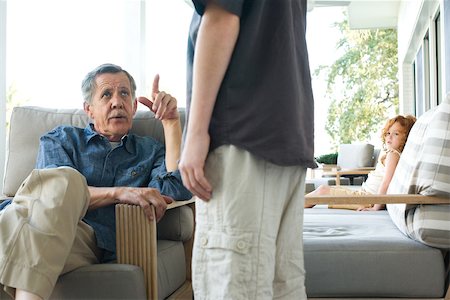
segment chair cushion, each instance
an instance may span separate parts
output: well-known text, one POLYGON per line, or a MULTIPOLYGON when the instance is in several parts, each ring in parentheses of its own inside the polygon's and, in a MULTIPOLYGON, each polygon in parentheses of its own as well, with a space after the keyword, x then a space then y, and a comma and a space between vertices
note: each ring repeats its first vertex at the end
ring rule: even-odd
POLYGON ((369 167, 373 166, 373 160, 374 146, 370 144, 341 144, 339 147, 337 163, 341 168, 358 168, 369 167))
POLYGON ((79 268, 62 276, 59 277, 50 299, 119 299, 146 299, 146 291, 144 281, 143 273, 141 268, 133 265, 117 264, 96 264, 79 268))
MULTIPOLYGON (((10 197, 14 196, 18 188, 22 182, 34 168, 38 150, 40 137, 47 132, 60 125, 70 125, 83 128, 88 124, 89 118, 83 110, 79 109, 54 109, 38 107, 15 107, 11 116, 9 138, 6 152, 7 158, 4 181, 3 194, 10 197)), ((131 133, 151 136, 162 142, 164 141, 164 134, 161 122, 154 118, 154 114, 148 110, 144 111, 138 110, 134 118, 133 126, 131 133)), ((184 109, 180 109, 182 125, 184 124, 184 109)))
MULTIPOLYGON (((450 107, 449 98, 446 102, 441 104, 423 115, 417 120, 410 133, 403 152, 388 190, 388 194, 420 194, 430 196, 450 197, 450 107)), ((448 205, 421 205, 389 204, 388 210, 394 222, 403 233, 421 242, 435 247, 450 248, 450 209, 448 205)))

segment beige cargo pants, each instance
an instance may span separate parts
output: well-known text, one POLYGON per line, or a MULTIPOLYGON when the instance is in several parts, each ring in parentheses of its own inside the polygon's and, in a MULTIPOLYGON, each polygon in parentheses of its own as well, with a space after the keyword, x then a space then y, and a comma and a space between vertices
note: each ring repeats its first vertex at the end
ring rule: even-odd
POLYGON ((89 195, 85 178, 74 169, 66 167, 52 169, 33 170, 29 177, 24 181, 10 205, 0 212, 0 282, 6 292, 14 297, 16 287, 33 293, 45 299, 50 296, 59 275, 85 265, 97 263, 98 250, 96 246, 94 233, 92 228, 81 220, 87 210, 89 202, 89 195))
POLYGON ((304 283, 305 275, 303 253, 303 222, 304 188, 306 169, 298 166, 286 167, 275 165, 256 157, 250 153, 234 146, 226 145, 218 148, 208 155, 204 172, 213 187, 213 197, 208 203, 198 199, 196 203, 196 229, 193 256, 193 287, 196 300, 212 300, 231 299, 235 300, 296 299, 306 299, 304 283))

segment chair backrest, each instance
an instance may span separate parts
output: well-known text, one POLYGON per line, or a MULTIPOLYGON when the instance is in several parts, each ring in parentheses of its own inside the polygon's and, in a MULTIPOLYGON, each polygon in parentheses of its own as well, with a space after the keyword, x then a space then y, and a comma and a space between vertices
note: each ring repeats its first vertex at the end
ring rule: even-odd
MULTIPOLYGON (((39 144, 40 137, 47 132, 60 125, 69 125, 84 128, 90 120, 82 109, 54 109, 38 107, 24 106, 24 107, 14 107, 11 117, 7 148, 6 152, 7 158, 5 169, 3 192, 5 196, 14 196, 21 183, 29 174, 33 169, 35 165, 39 144)), ((154 118, 154 114, 149 111, 142 111, 138 110, 134 118, 133 125, 131 132, 142 136, 151 136, 164 143, 164 134, 161 122, 154 118)), ((184 109, 180 108, 181 119, 183 127, 185 116, 184 109)))
POLYGON ((350 169, 356 168, 371 167, 373 166, 373 162, 374 146, 371 144, 340 144, 339 148, 337 160, 337 164, 342 168, 352 168, 350 169))

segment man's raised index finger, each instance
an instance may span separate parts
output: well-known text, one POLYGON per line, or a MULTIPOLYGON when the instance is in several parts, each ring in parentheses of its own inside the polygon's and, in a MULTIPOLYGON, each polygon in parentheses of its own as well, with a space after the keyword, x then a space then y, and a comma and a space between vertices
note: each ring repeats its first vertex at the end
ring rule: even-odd
POLYGON ((159 74, 156 74, 154 78, 152 89, 152 93, 153 95, 159 93, 159 81, 160 77, 159 74))

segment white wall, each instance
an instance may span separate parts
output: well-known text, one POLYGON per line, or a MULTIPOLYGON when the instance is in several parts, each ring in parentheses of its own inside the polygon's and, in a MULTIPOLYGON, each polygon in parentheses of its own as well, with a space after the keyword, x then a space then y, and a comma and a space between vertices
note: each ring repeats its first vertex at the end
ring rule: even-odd
POLYGON ((3 179, 5 159, 6 132, 6 123, 5 119, 6 109, 6 0, 0 0, 0 192, 3 188, 3 179))

